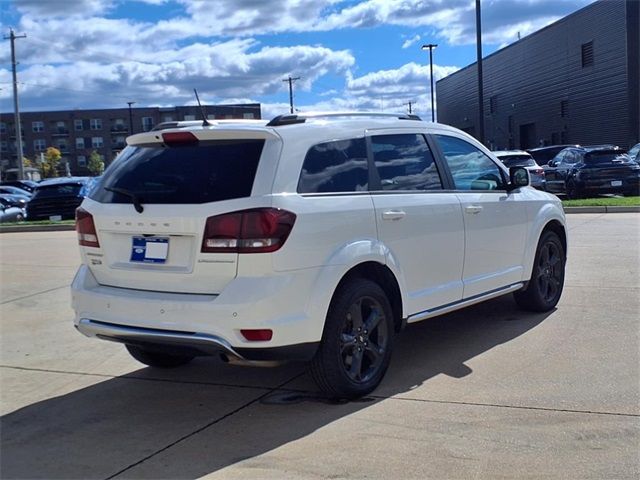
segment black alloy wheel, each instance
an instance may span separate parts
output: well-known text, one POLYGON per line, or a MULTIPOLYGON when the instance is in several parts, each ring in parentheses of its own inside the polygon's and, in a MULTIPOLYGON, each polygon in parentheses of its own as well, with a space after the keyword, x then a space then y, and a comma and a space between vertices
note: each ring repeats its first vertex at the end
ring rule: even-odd
POLYGON ((327 315, 321 344, 310 364, 310 372, 319 389, 330 398, 339 399, 352 399, 368 394, 376 388, 382 379, 390 362, 394 329, 393 313, 386 294, 377 283, 361 278, 356 278, 343 284, 334 295, 327 315))
POLYGON ((545 231, 541 237, 536 252, 531 279, 525 289, 514 293, 514 297, 519 306, 527 310, 539 312, 545 312, 551 310, 557 305, 563 290, 566 258, 563 246, 557 234, 552 231, 545 231))
POLYGON ((381 367, 385 352, 389 341, 384 310, 379 301, 372 297, 361 297, 352 304, 345 316, 344 327, 339 340, 343 368, 351 380, 355 382, 367 382, 374 376, 381 367))

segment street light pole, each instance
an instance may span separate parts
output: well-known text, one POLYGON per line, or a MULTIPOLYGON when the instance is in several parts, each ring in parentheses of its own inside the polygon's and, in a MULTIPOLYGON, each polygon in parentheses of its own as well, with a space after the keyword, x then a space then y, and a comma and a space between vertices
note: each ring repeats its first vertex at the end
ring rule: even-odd
POLYGON ((132 109, 132 105, 136 103, 137 102, 131 101, 125 103, 129 104, 128 105, 129 113, 129 126, 130 134, 131 136, 134 132, 133 131, 133 122, 132 109))
POLYGON ((434 93, 434 89, 433 66, 433 60, 432 53, 433 49, 437 47, 437 44, 426 44, 421 47, 422 51, 423 50, 429 49, 430 70, 431 94, 431 104, 432 122, 435 122, 434 93))
POLYGON ((479 131, 478 140, 484 145, 484 110, 483 91, 482 46, 481 10, 480 0, 475 0, 476 7, 475 11, 476 15, 476 26, 477 48, 477 62, 478 84, 478 94, 479 116, 479 131))

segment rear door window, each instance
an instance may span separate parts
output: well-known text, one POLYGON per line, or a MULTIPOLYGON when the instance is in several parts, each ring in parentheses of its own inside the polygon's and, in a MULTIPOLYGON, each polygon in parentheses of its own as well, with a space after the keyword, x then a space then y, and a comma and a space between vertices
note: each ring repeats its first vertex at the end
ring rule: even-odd
POLYGON ((365 138, 357 138, 344 140, 327 142, 313 146, 307 153, 303 165, 297 189, 298 193, 307 193, 356 192, 368 190, 368 165, 365 138))
POLYGON ((116 188, 128 191, 137 196, 141 203, 154 204, 201 204, 250 196, 257 168, 264 144, 264 139, 250 140, 214 141, 201 142, 197 145, 188 145, 168 148, 159 146, 128 146, 106 171, 100 184, 93 188, 89 197, 101 203, 131 203, 131 196, 109 191, 104 188, 116 188))
POLYGON ((442 190, 442 181, 432 154, 423 135, 415 134, 394 134, 392 135, 378 135, 371 138, 374 162, 380 178, 382 190, 442 190))

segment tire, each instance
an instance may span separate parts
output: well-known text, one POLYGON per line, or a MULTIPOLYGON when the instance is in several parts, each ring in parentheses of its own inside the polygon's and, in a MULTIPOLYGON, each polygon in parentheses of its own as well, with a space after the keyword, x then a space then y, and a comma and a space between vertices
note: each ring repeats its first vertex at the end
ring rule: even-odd
POLYGON ((320 346, 310 365, 310 372, 319 389, 327 396, 334 399, 354 399, 370 393, 379 385, 390 363, 394 331, 393 313, 387 296, 379 285, 371 281, 357 278, 342 285, 334 295, 327 316, 322 339, 320 346))
POLYGON ((567 197, 570 199, 580 199, 584 197, 584 193, 576 186, 575 182, 571 181, 567 183, 566 189, 567 197))
POLYGON ((546 312, 551 310, 557 305, 562 293, 564 282, 566 257, 565 252, 559 237, 554 231, 544 231, 539 241, 535 256, 531 279, 525 289, 514 293, 515 302, 523 309, 536 312, 546 312))
POLYGON ((126 347, 131 356, 140 362, 151 367, 162 368, 175 368, 187 364, 193 360, 194 356, 182 355, 175 355, 164 353, 157 351, 152 351, 136 346, 127 344, 126 347))

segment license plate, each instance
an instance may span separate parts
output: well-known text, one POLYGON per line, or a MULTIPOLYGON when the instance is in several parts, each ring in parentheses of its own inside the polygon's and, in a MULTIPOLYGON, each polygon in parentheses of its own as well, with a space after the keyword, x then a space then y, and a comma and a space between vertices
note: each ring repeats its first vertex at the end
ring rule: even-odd
POLYGON ((132 237, 132 248, 130 261, 134 262, 153 263, 165 263, 168 256, 169 238, 161 237, 132 237))
POLYGON ((622 186, 622 181, 618 180, 613 180, 615 181, 611 181, 611 186, 613 187, 617 187, 622 186))

